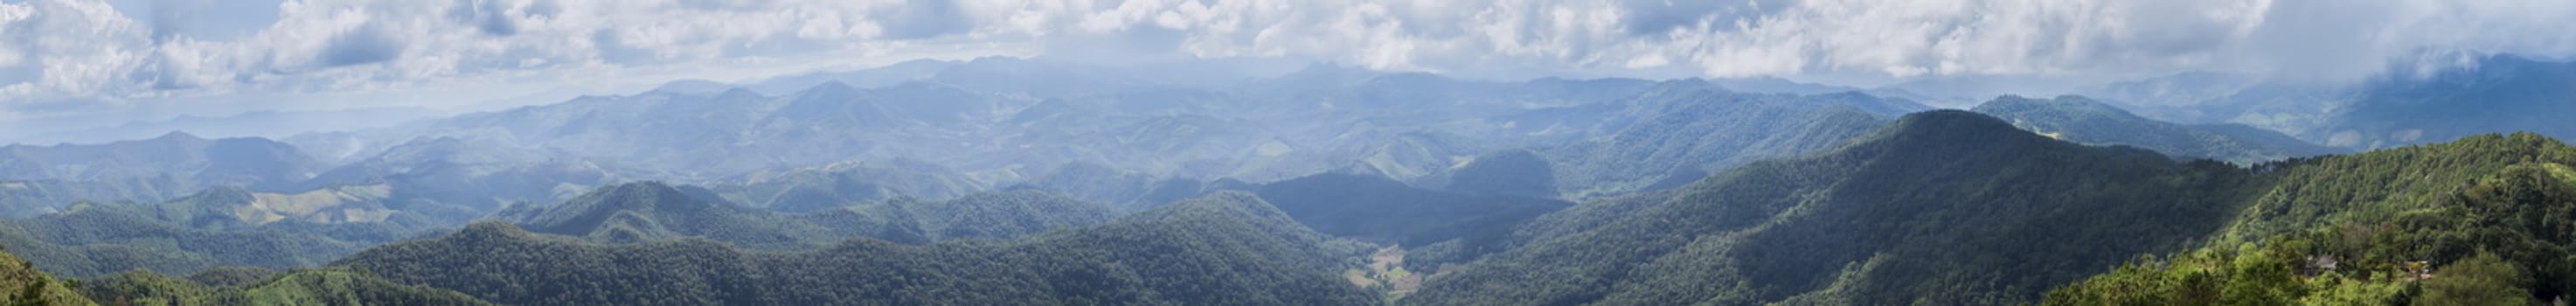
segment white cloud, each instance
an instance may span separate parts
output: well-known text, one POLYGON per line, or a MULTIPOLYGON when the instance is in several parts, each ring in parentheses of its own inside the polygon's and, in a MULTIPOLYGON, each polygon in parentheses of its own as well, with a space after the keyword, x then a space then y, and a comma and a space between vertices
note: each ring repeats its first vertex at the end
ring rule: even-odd
MULTIPOLYGON (((541 71, 677 70, 768 59, 882 55, 917 49, 1043 49, 1069 56, 1295 56, 1335 60, 1377 68, 1479 73, 1618 75, 1624 72, 1685 70, 1708 76, 1728 76, 1867 73, 1900 78, 1954 75, 2139 76, 2193 70, 2248 72, 2337 81, 2377 73, 2393 60, 2447 62, 2413 57, 2457 51, 2565 56, 2576 52, 2575 0, 2436 1, 2432 0, 1748 0, 1744 1, 1548 0, 509 0, 404 1, 292 0, 274 4, 275 22, 254 29, 202 30, 170 25, 186 16, 157 10, 139 18, 99 0, 36 0, 0 6, 0 107, 15 113, 75 109, 54 101, 110 101, 165 96, 364 91, 541 71)), ((269 3, 217 1, 218 6, 269 3)), ((176 7, 201 8, 206 1, 176 7)))

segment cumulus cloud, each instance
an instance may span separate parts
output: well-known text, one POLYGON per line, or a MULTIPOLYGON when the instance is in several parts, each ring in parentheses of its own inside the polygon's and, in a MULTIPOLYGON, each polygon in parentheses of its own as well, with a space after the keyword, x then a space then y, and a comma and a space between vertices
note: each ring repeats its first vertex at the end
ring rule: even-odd
POLYGON ((193 31, 186 11, 210 9, 206 1, 102 2, 98 0, 35 0, 0 4, 0 108, 22 112, 61 109, 60 101, 113 104, 123 99, 198 94, 358 91, 504 73, 564 70, 671 69, 746 59, 876 55, 907 49, 1027 48, 1073 56, 1287 56, 1326 59, 1384 69, 1485 73, 1616 75, 1654 71, 1718 77, 1852 72, 1898 78, 1970 75, 2135 76, 2198 70, 2228 71, 2322 80, 2349 79, 2379 73, 2392 61, 2463 52, 2563 56, 2576 52, 2576 31, 2566 31, 2576 2, 2555 0, 1757 0, 1733 1, 1599 0, 495 0, 409 1, 314 0, 219 2, 210 5, 251 5, 276 17, 250 29, 193 31))

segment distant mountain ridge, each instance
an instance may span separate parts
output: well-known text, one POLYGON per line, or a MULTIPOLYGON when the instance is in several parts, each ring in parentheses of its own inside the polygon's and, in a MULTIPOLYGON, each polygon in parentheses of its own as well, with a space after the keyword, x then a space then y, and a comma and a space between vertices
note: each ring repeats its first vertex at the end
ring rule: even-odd
POLYGON ((2051 99, 2035 99, 2016 96, 2003 96, 1979 105, 1971 110, 2004 119, 2021 128, 2054 138, 2091 145, 2127 145, 2179 156, 2215 159, 2246 164, 2276 160, 2344 152, 2337 149, 2314 145, 2285 135, 2247 126, 2232 124, 2188 125, 2173 124, 2140 117, 2108 104, 2081 96, 2062 96, 2051 99))

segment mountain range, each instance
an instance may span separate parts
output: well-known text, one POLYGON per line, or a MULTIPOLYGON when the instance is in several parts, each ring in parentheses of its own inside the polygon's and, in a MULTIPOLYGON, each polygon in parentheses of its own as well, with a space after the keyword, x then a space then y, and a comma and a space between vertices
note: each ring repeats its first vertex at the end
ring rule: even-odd
POLYGON ((63 305, 125 304, 750 305, 933 304, 1020 305, 1552 305, 2435 304, 2481 299, 2517 305, 2560 298, 2574 285, 2576 150, 2551 137, 2567 137, 2569 63, 2500 55, 2453 67, 2341 86, 2291 85, 2219 73, 2191 73, 2106 85, 2082 95, 1967 97, 2000 86, 1962 77, 1864 89, 1765 78, 1480 80, 1437 74, 1247 60, 1116 68, 1038 59, 919 60, 866 70, 814 72, 746 82, 679 81, 641 92, 280 138, 200 138, 186 133, 103 143, 0 146, 0 289, 0 298, 63 305))

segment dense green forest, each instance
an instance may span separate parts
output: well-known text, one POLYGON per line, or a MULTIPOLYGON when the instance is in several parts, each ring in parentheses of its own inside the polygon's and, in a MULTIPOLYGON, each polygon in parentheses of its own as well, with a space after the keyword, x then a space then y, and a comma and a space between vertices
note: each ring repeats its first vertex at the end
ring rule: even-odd
POLYGON ((1366 247, 1309 231, 1271 205, 1248 193, 1227 192, 1162 206, 1101 225, 1062 230, 1011 242, 955 242, 909 246, 872 239, 853 239, 815 250, 788 252, 742 250, 720 242, 695 238, 627 244, 604 244, 525 231, 503 223, 485 222, 437 239, 390 244, 353 255, 337 263, 377 273, 392 281, 453 289, 497 303, 542 305, 680 305, 735 304, 800 305, 892 304, 1057 305, 1061 304, 1178 305, 1258 304, 1263 305, 1364 305, 1378 303, 1377 298, 1333 275, 1366 247))
POLYGON ((1885 117, 1925 108, 1913 102, 1855 94, 1799 95, 1738 93, 1697 81, 1669 81, 1634 96, 1608 103, 1628 104, 1628 113, 1602 115, 1634 118, 1609 135, 1536 151, 1552 163, 1559 196, 1577 200, 1678 186, 1717 171, 1764 159, 1794 156, 1833 148, 1846 139, 1864 134, 1887 122, 1885 117))
POLYGON ((1674 190, 1586 203, 1540 219, 1514 232, 1521 246, 1433 277, 1403 304, 1430 305, 1535 305, 1580 304, 1628 305, 1789 303, 1798 304, 2009 304, 2145 252, 2183 247, 2192 234, 2213 231, 2242 195, 2231 188, 2249 180, 2249 171, 2214 162, 2177 162, 2152 152, 2121 147, 2089 147, 2057 141, 2023 131, 1995 118, 1961 111, 1934 111, 1908 115, 1841 148, 1817 155, 1753 163, 1674 190))
MULTIPOLYGON (((199 211, 170 209, 188 204, 82 203, 64 213, 0 222, 0 243, 50 272, 76 277, 86 277, 137 269, 173 274, 186 274, 217 266, 242 265, 281 269, 322 264, 373 245, 405 238, 420 232, 385 223, 316 223, 297 220, 284 220, 251 226, 226 214, 168 214, 199 211), (166 219, 176 216, 197 216, 188 218, 166 219), (192 222, 203 226, 185 226, 192 222)), ((216 206, 205 210, 224 210, 216 206)))
POLYGON ((2046 303, 2065 305, 2231 304, 2236 305, 2329 304, 2510 305, 2559 299, 2576 287, 2576 226, 2576 170, 2576 149, 2536 134, 2471 136, 2454 142, 2300 160, 2265 166, 2280 169, 2280 178, 2206 247, 2161 258, 2144 257, 2110 272, 2049 293, 2046 303))
POLYGON ((1541 215, 1568 207, 1571 203, 1549 199, 1486 195, 1414 188, 1403 183, 1380 177, 1345 174, 1321 174, 1266 184, 1255 190, 1259 195, 1302 224, 1318 232, 1365 241, 1417 249, 1406 263, 1418 269, 1444 263, 1457 263, 1500 250, 1509 230, 1541 215))
POLYGON ((97 305, 81 297, 74 289, 81 287, 80 282, 64 279, 58 279, 35 268, 33 264, 22 260, 4 250, 0 250, 0 304, 12 306, 26 305, 31 306, 66 305, 97 305))
POLYGON ((1106 223, 1114 216, 1105 205, 1032 190, 984 192, 940 201, 929 201, 903 197, 860 203, 847 203, 835 208, 801 213, 774 212, 737 206, 708 190, 692 186, 673 186, 655 182, 611 185, 562 203, 548 206, 519 206, 500 212, 500 217, 533 232, 584 237, 607 242, 640 242, 692 237, 721 241, 746 248, 778 250, 809 249, 861 237, 914 244, 953 239, 986 239, 1007 240, 1060 228, 1106 223))

